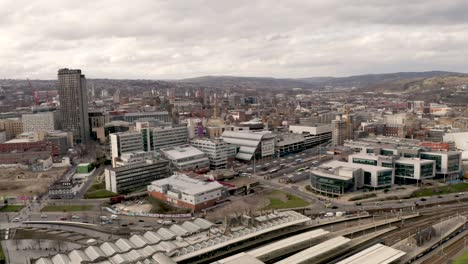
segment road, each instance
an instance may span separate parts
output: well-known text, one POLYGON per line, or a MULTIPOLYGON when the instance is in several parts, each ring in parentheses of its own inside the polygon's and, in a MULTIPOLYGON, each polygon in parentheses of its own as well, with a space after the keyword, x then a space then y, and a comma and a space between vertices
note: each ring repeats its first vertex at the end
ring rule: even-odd
POLYGON ((88 175, 87 180, 83 185, 80 190, 76 195, 77 200, 78 199, 82 199, 89 188, 94 182, 97 176, 102 174, 105 168, 104 166, 100 166, 100 167, 95 169, 93 173, 89 176, 88 175))

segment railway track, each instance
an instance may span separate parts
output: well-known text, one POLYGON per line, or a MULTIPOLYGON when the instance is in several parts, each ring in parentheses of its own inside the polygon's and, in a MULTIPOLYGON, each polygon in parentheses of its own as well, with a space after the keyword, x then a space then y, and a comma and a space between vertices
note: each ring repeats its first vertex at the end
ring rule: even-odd
POLYGON ((386 245, 392 245, 403 239, 413 235, 420 230, 423 230, 433 225, 438 222, 457 215, 460 214, 464 214, 468 213, 468 205, 457 205, 455 206, 451 206, 449 211, 446 207, 442 209, 423 212, 419 218, 405 220, 403 224, 395 224, 400 228, 382 239, 386 245))
POLYGON ((421 262, 421 264, 432 264, 451 263, 451 259, 455 256, 460 252, 465 249, 468 242, 468 234, 465 234, 465 235, 458 238, 457 237, 457 241, 446 247, 441 246, 440 248, 436 250, 434 254, 429 258, 421 262))

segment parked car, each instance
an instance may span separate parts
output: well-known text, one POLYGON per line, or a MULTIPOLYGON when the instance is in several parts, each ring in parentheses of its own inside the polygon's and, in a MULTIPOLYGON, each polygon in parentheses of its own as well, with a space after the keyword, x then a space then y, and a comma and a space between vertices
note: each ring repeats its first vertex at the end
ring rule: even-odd
POLYGON ((47 218, 49 216, 45 214, 41 214, 41 216, 39 217, 43 218, 47 218))

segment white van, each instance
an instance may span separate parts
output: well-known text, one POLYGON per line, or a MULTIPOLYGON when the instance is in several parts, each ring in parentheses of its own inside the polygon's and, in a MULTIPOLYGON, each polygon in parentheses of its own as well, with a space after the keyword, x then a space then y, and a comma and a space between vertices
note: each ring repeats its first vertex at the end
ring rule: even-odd
POLYGON ((334 212, 328 212, 323 216, 326 217, 333 217, 334 216, 334 212))

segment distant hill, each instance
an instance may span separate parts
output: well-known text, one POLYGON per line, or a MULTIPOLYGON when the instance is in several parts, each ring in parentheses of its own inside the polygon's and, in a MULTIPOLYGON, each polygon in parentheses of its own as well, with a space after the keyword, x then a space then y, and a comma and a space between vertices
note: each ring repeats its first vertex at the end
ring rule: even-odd
POLYGON ((381 92, 390 92, 421 93, 438 91, 448 89, 448 90, 455 89, 459 87, 464 85, 468 85, 468 75, 456 73, 457 74, 451 74, 435 76, 424 78, 413 78, 403 79, 391 81, 385 81, 381 82, 371 85, 367 86, 364 90, 368 91, 381 92))
MULTIPOLYGON (((426 72, 402 72, 382 74, 372 74, 343 77, 328 77, 292 78, 252 77, 220 76, 205 76, 201 77, 177 80, 136 80, 114 79, 88 79, 89 87, 94 86, 99 89, 106 89, 113 90, 120 89, 131 90, 174 87, 177 88, 197 88, 201 87, 222 88, 238 88, 267 89, 276 90, 296 88, 313 89, 319 89, 326 86, 350 88, 355 87, 360 91, 387 92, 407 92, 430 91, 441 88, 443 86, 452 87, 467 84, 468 74, 440 71, 430 71, 426 72)), ((13 88, 27 90, 31 89, 26 80, 18 80, 0 79, 0 86, 7 86, 13 88)), ((30 80, 35 89, 56 89, 56 80, 30 80)))
POLYGON ((186 83, 197 84, 203 86, 223 88, 233 88, 237 87, 250 88, 263 88, 261 89, 269 88, 273 89, 286 88, 319 88, 320 84, 318 83, 316 84, 295 79, 280 79, 268 77, 247 77, 225 76, 202 76, 204 77, 199 77, 179 80, 175 82, 182 84, 186 83))
POLYGON ((458 73, 441 71, 430 71, 426 72, 399 72, 395 73, 375 74, 358 75, 354 76, 344 77, 324 77, 308 78, 296 79, 306 82, 328 86, 332 86, 336 87, 338 86, 351 87, 364 88, 380 83, 384 83, 392 81, 404 80, 411 79, 417 79, 433 77, 437 76, 458 75, 463 75, 462 73, 458 73))
POLYGON ((438 71, 429 71, 427 72, 402 72, 382 74, 372 74, 343 77, 320 77, 302 78, 290 79, 286 78, 280 79, 274 78, 223 76, 206 76, 194 78, 178 80, 179 83, 187 83, 224 88, 230 87, 275 88, 293 88, 297 87, 306 88, 321 88, 325 86, 342 87, 354 87, 364 89, 380 84, 403 80, 404 84, 409 80, 417 80, 434 77, 449 76, 463 76, 466 74, 452 72, 438 71))

